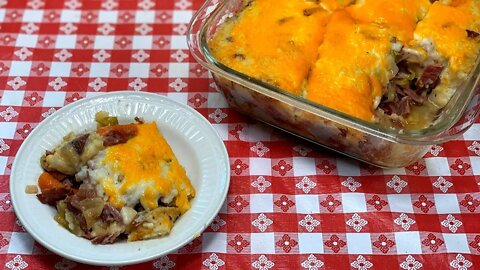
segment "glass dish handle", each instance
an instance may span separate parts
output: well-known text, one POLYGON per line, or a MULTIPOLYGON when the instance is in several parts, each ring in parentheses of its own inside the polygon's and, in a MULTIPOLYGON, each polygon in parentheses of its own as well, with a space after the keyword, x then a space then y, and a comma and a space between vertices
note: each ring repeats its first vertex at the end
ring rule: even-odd
POLYGON ((198 62, 204 66, 208 66, 210 64, 206 60, 201 50, 201 34, 202 28, 206 22, 209 16, 215 9, 221 1, 217 0, 206 0, 197 12, 193 16, 190 22, 187 32, 187 43, 191 53, 198 62))
POLYGON ((446 137, 450 139, 450 138, 454 138, 463 133, 471 126, 475 123, 476 119, 480 116, 480 83, 476 87, 475 92, 467 105, 465 110, 459 119, 454 126, 447 131, 446 137))

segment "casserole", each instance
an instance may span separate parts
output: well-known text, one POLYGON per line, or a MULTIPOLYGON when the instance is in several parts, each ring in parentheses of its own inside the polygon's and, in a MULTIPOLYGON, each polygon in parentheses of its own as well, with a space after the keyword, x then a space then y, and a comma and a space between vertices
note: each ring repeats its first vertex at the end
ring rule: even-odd
POLYGON ((61 225, 76 235, 90 240, 96 244, 109 244, 126 237, 128 241, 134 241, 150 239, 168 235, 178 217, 191 208, 191 201, 195 196, 195 190, 183 167, 179 162, 170 146, 158 129, 155 122, 144 123, 138 116, 133 124, 119 124, 117 118, 109 116, 107 112, 101 111, 94 116, 98 126, 96 130, 77 134, 70 132, 56 148, 47 150, 40 160, 44 172, 40 176, 38 182, 41 192, 37 196, 41 202, 56 207, 57 213, 54 219, 61 225))
MULTIPOLYGON (((425 123, 399 127, 391 117, 387 117, 385 121, 372 121, 366 117, 354 117, 351 113, 334 109, 312 101, 281 85, 246 75, 244 70, 232 69, 212 53, 210 43, 215 37, 218 31, 223 31, 221 26, 245 9, 245 1, 237 0, 229 0, 219 3, 207 0, 192 19, 187 36, 190 49, 196 60, 211 71, 213 78, 231 106, 240 112, 325 147, 371 164, 382 167, 401 167, 412 163, 423 156, 432 145, 453 139, 462 133, 472 125, 479 113, 479 77, 480 69, 478 57, 473 60, 472 66, 461 78, 453 90, 442 96, 449 98, 438 99, 436 103, 442 104, 433 110, 425 112, 421 110, 415 113, 421 117, 429 119, 425 123)), ((404 39, 405 33, 400 33, 399 38, 404 39)), ((254 25, 260 29, 262 25, 254 25)))

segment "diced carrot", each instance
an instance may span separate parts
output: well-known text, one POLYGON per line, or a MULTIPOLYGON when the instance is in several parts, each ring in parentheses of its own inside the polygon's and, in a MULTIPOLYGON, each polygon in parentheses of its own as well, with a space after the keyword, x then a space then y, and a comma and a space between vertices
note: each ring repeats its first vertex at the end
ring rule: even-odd
POLYGON ((48 172, 44 172, 39 176, 38 183, 38 184, 43 193, 44 189, 45 190, 53 188, 63 188, 64 186, 64 184, 62 183, 49 173, 48 172))

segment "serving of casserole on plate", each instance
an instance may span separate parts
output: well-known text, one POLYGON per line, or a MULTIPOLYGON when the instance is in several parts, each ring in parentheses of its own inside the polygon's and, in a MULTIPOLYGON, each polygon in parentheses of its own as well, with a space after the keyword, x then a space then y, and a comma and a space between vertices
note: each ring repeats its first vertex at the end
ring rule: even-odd
POLYGON ((110 244, 125 236, 128 241, 144 240, 164 236, 170 232, 177 218, 191 208, 190 200, 194 198, 195 191, 184 169, 177 159, 168 143, 158 130, 155 122, 145 123, 136 116, 136 123, 120 125, 116 117, 102 111, 95 114, 98 127, 93 131, 76 134, 71 133, 66 136, 61 144, 52 150, 47 150, 40 160, 44 172, 38 177, 41 193, 37 195, 41 202, 55 206, 57 210, 55 220, 76 235, 86 238, 97 244, 110 244))
POLYGON ((357 1, 331 0, 274 1, 267 0, 227 0, 218 5, 209 0, 192 20, 188 36, 190 48, 197 61, 211 70, 215 80, 232 107, 246 114, 334 150, 375 165, 385 167, 405 166, 421 157, 431 145, 450 139, 466 130, 473 122, 478 112, 478 58, 480 47, 480 3, 475 0, 431 1, 425 0, 402 1, 370 0, 357 1))
POLYGON ((218 212, 226 196, 229 184, 229 166, 228 155, 221 139, 207 120, 192 108, 178 103, 160 95, 125 91, 105 94, 92 98, 84 99, 66 106, 42 121, 28 137, 19 150, 13 165, 10 181, 10 191, 15 212, 25 229, 42 245, 61 256, 84 263, 99 265, 125 265, 147 261, 176 250, 201 234, 218 212), (37 183, 41 191, 38 196, 26 193, 26 188, 32 192, 37 183))

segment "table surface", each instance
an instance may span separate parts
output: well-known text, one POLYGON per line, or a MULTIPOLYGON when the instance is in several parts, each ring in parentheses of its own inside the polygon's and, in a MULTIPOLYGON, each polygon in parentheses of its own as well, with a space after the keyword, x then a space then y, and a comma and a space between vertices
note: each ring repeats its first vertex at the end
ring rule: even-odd
POLYGON ((480 269, 480 120, 459 139, 432 148, 422 160, 405 168, 385 170, 367 166, 271 128, 241 115, 229 108, 207 72, 190 56, 184 35, 193 12, 202 4, 202 0, 93 0, 89 1, 21 0, 0 0, 0 110, 0 269, 91 269, 91 267, 70 261, 51 253, 34 241, 16 219, 10 200, 9 179, 12 163, 19 146, 37 124, 63 106, 83 98, 111 91, 126 90, 156 92, 195 108, 213 125, 225 142, 231 161, 231 186, 224 206, 213 222, 202 235, 178 251, 150 262, 123 268, 130 269, 419 269, 480 269))

